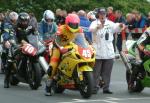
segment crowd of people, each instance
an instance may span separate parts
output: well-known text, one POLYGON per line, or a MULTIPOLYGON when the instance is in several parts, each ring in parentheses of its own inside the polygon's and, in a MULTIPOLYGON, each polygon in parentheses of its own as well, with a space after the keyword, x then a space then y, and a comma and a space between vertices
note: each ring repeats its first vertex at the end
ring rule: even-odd
POLYGON ((49 78, 46 82, 46 95, 51 95, 51 88, 50 90, 51 79, 56 73, 56 68, 58 64, 60 56, 60 52, 57 45, 64 46, 74 39, 76 34, 81 34, 83 38, 84 38, 95 48, 96 52, 96 59, 94 69, 94 77, 95 83, 93 93, 97 93, 100 87, 99 83, 101 80, 104 82, 103 87, 103 93, 111 94, 113 93, 109 88, 111 77, 111 73, 113 65, 113 60, 115 57, 115 52, 113 42, 115 35, 117 34, 117 48, 120 53, 122 50, 122 37, 120 32, 127 27, 131 30, 135 28, 144 28, 150 26, 150 11, 147 17, 143 15, 138 11, 134 10, 132 12, 128 13, 124 17, 122 11, 118 10, 114 11, 112 6, 106 9, 102 7, 103 8, 97 8, 87 13, 83 10, 79 10, 78 12, 73 11, 72 13, 67 13, 67 11, 59 9, 56 10, 56 13, 50 10, 46 10, 44 11, 42 20, 39 23, 33 13, 27 13, 23 12, 21 13, 17 13, 13 11, 7 12, 4 14, 0 12, 0 27, 1 39, 1 43, 3 43, 3 52, 4 52, 1 56, 3 64, 3 68, 5 69, 5 74, 4 87, 9 89, 9 74, 10 70, 8 70, 6 63, 7 48, 11 47, 9 39, 16 39, 19 44, 23 40, 27 41, 25 36, 29 34, 27 33, 39 34, 41 40, 55 39, 57 33, 58 37, 56 41, 58 45, 57 44, 54 48, 53 54, 51 58, 49 63, 50 67, 48 70, 49 78), (27 28, 30 29, 26 32, 24 32, 27 28), (16 37, 14 38, 14 34, 16 37))

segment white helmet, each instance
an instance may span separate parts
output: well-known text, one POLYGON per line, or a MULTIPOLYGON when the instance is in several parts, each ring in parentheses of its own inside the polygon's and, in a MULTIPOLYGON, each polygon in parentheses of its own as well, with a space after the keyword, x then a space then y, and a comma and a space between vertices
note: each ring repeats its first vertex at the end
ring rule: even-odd
POLYGON ((50 10, 46 10, 43 15, 43 18, 46 22, 46 19, 50 19, 54 20, 55 18, 54 13, 50 10))
POLYGON ((9 19, 12 20, 17 20, 18 18, 18 13, 14 12, 10 12, 9 15, 9 19))
POLYGON ((87 18, 90 19, 95 20, 96 19, 94 11, 91 11, 87 13, 87 18))

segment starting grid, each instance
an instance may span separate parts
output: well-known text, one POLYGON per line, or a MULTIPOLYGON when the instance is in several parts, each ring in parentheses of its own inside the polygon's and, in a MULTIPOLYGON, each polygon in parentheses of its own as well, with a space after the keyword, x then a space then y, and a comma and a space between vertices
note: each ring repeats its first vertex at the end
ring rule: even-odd
POLYGON ((138 103, 143 103, 141 102, 138 100, 145 100, 149 101, 150 99, 150 97, 145 97, 137 98, 139 97, 133 98, 120 98, 110 97, 106 97, 106 99, 97 99, 93 100, 91 99, 87 100, 81 99, 74 99, 70 102, 57 102, 60 103, 95 103, 93 102, 102 103, 100 102, 107 103, 121 103, 119 102, 126 103, 130 103, 132 101, 139 101, 138 103))

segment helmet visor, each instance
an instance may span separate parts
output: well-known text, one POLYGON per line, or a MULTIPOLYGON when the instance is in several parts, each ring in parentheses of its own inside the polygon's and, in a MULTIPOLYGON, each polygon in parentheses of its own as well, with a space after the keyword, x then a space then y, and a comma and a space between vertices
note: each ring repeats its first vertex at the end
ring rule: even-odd
POLYGON ((45 21, 48 22, 53 22, 54 20, 53 19, 49 19, 45 18, 45 21))
POLYGON ((68 26, 73 29, 78 29, 79 25, 78 23, 68 23, 68 26))

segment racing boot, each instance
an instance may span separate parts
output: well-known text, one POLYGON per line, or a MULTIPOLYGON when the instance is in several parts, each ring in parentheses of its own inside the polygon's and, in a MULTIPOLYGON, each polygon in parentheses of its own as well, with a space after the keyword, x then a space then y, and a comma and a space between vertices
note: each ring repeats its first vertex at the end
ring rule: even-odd
POLYGON ((46 96, 52 96, 54 94, 54 90, 52 88, 52 84, 53 80, 51 79, 47 79, 46 82, 45 95, 46 96))
POLYGON ((10 74, 10 70, 7 69, 9 68, 6 68, 5 73, 4 86, 4 88, 9 88, 9 84, 10 74))
POLYGON ((6 78, 4 80, 4 88, 9 88, 9 80, 10 79, 6 78))
POLYGON ((101 79, 100 78, 99 84, 100 88, 104 88, 103 87, 105 84, 105 82, 101 79))
POLYGON ((52 66, 49 66, 49 67, 47 71, 48 76, 51 76, 52 72, 52 68, 53 70, 52 66))

